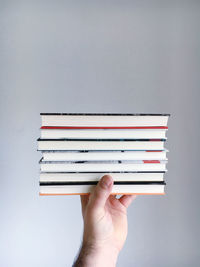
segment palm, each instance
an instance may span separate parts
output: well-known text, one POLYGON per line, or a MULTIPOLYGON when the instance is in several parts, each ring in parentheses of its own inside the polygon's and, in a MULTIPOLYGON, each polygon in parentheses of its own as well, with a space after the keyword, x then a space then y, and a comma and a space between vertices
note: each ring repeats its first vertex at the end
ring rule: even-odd
MULTIPOLYGON (((110 195, 106 202, 104 207, 100 208, 94 210, 93 208, 86 204, 83 208, 83 212, 84 220, 87 225, 90 232, 90 236, 94 236, 94 239, 97 245, 109 244, 116 247, 120 251, 126 239, 127 233, 127 223, 126 206, 123 205, 123 201, 124 197, 120 199, 116 199, 114 195, 110 195)), ((82 202, 84 201, 88 203, 90 197, 86 196, 82 196, 82 202)), ((95 242, 92 239, 91 242, 95 242)))

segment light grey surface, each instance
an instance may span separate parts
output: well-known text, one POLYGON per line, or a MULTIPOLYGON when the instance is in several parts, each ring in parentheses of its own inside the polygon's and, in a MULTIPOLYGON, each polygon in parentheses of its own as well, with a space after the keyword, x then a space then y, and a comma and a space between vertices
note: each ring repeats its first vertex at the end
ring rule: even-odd
POLYGON ((81 241, 82 225, 79 197, 38 197, 39 164, 40 152, 36 151, 37 147, 36 140, 39 136, 40 112, 155 112, 171 113, 169 127, 167 147, 170 151, 168 168, 166 196, 139 196, 129 209, 129 232, 126 244, 118 259, 118 266, 161 267, 182 266, 198 266, 200 258, 199 253, 199 225, 200 221, 199 206, 199 188, 200 184, 198 163, 199 159, 199 111, 200 55, 199 16, 200 8, 199 1, 42 1, 35 1, 0 1, 0 111, 1 117, 0 144, 1 148, 0 159, 1 178, 0 183, 0 265, 6 267, 18 266, 22 267, 29 266, 47 267, 71 266, 81 241))

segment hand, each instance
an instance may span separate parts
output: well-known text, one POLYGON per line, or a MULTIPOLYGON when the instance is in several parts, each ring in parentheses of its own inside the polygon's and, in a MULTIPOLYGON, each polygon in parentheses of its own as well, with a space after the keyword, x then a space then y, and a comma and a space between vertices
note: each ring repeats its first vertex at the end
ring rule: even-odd
POLYGON ((111 176, 105 175, 99 182, 90 195, 81 196, 82 211, 84 222, 84 227, 83 242, 81 251, 75 266, 91 266, 95 267, 100 266, 115 266, 119 251, 122 249, 127 235, 127 209, 128 207, 136 196, 134 195, 124 195, 118 199, 114 195, 110 195, 113 185, 113 180, 111 176))

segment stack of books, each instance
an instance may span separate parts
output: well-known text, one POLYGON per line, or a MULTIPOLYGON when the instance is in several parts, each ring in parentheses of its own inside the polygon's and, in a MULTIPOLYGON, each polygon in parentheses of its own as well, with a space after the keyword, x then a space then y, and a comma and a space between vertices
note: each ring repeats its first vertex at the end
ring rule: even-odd
POLYGON ((113 194, 164 194, 165 188, 164 175, 166 171, 167 158, 166 154, 167 150, 163 147, 166 140, 167 125, 169 114, 111 114, 77 113, 41 113, 42 124, 41 131, 41 138, 38 139, 38 150, 42 152, 42 157, 40 161, 40 195, 57 195, 80 194, 89 194, 93 188, 101 177, 106 174, 110 175, 114 178, 113 194))

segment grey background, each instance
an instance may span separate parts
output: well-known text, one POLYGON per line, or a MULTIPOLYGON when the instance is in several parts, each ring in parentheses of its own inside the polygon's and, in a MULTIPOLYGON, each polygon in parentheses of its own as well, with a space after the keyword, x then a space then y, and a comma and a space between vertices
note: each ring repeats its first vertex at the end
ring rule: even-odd
POLYGON ((37 146, 36 140, 40 134, 40 112, 157 112, 170 113, 167 148, 170 149, 168 166, 166 196, 139 196, 128 210, 129 232, 126 244, 119 257, 118 266, 171 266, 198 266, 200 258, 199 253, 199 199, 199 127, 200 38, 199 31, 200 1, 41 1, 31 1, 0 1, 0 144, 1 148, 0 159, 1 176, 0 181, 0 265, 5 267, 18 266, 22 267, 29 266, 70 266, 80 246, 82 231, 82 221, 79 196, 55 197, 39 197, 38 190, 40 152, 36 152, 37 146))

